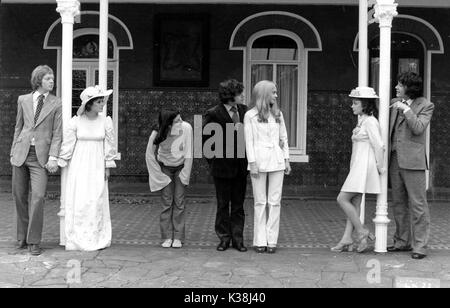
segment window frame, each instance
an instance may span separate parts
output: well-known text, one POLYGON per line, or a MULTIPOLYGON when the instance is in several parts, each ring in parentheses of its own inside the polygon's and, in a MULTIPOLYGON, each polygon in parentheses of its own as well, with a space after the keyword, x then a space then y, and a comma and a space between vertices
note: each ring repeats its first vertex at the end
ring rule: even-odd
MULTIPOLYGON (((118 149, 119 122, 118 118, 119 108, 119 50, 116 38, 110 33, 108 33, 108 41, 111 41, 113 48, 113 58, 107 58, 107 71, 113 71, 113 86, 112 117, 114 130, 116 135, 115 142, 116 149, 118 149)), ((87 70, 87 84, 92 86, 95 82, 95 70, 99 70, 99 58, 73 58, 72 65, 72 70, 87 70)), ((87 35, 95 35, 99 36, 99 28, 81 28, 83 29, 78 29, 73 32, 73 40, 79 37, 87 35)), ((118 152, 117 158, 120 160, 122 154, 118 152)), ((58 71, 60 71, 60 64, 58 67, 58 71)), ((72 102, 72 109, 74 106, 74 102, 72 102)), ((61 63, 61 58, 60 57, 59 63, 61 63)))
POLYGON ((251 97, 251 68, 253 64, 273 64, 273 80, 276 80, 278 65, 297 65, 298 80, 297 89, 297 117, 296 134, 297 138, 296 142, 297 146, 295 147, 290 146, 290 161, 295 162, 308 162, 309 158, 306 152, 307 124, 307 77, 308 63, 307 54, 303 42, 298 35, 290 31, 279 29, 266 29, 255 33, 248 39, 246 47, 246 61, 245 66, 246 72, 245 89, 246 87, 245 93, 249 102, 251 97), (271 35, 288 37, 294 41, 297 45, 297 60, 252 60, 251 58, 253 45, 256 40, 262 37, 271 35))

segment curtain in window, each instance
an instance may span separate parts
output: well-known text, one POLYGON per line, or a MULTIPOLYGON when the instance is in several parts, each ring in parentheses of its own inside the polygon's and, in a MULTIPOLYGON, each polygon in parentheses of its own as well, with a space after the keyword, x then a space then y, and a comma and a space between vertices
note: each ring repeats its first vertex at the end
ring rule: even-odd
POLYGON ((277 76, 278 96, 279 96, 278 100, 285 120, 288 133, 289 147, 296 147, 297 135, 297 122, 298 112, 297 107, 298 95, 297 91, 298 77, 298 67, 295 65, 277 65, 277 76))
POLYGON ((253 64, 251 68, 251 93, 256 83, 262 80, 266 80, 273 81, 273 65, 269 64, 270 65, 258 64, 253 64))
POLYGON ((371 88, 372 86, 377 94, 379 91, 379 74, 380 58, 378 57, 373 57, 375 58, 371 58, 371 79, 370 77, 371 83, 371 88))
POLYGON ((400 73, 409 72, 413 72, 417 74, 420 74, 419 67, 419 59, 413 58, 400 58, 399 60, 398 69, 399 75, 400 73))

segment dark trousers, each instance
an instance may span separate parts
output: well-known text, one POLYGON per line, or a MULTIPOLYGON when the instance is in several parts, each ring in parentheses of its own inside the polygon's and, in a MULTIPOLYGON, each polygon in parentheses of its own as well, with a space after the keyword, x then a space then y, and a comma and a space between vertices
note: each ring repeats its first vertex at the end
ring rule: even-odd
POLYGON ((40 244, 42 236, 44 209, 44 201, 48 178, 46 169, 41 167, 37 159, 33 145, 30 149, 28 156, 24 164, 19 167, 13 166, 12 189, 16 205, 17 219, 17 240, 25 240, 29 244, 40 244), (31 183, 31 207, 29 204, 29 193, 31 183))
POLYGON ((178 239, 183 243, 185 239, 185 186, 180 180, 179 175, 184 166, 172 167, 165 166, 161 164, 161 171, 165 174, 172 180, 167 186, 163 188, 161 193, 162 203, 162 209, 160 217, 160 226, 161 236, 163 240, 170 239, 178 239))
POLYGON ((393 211, 396 228, 394 239, 394 245, 398 248, 407 248, 412 247, 414 252, 424 254, 428 253, 426 248, 430 235, 430 213, 428 204, 426 198, 426 176, 424 170, 410 170, 399 168, 396 152, 393 152, 389 170, 392 188, 393 204, 393 211))
POLYGON ((215 225, 215 230, 217 235, 221 241, 230 242, 232 239, 234 244, 243 243, 243 234, 245 215, 243 205, 245 198, 247 182, 247 176, 240 175, 233 178, 222 178, 214 177, 214 181, 216 190, 217 204, 217 209, 215 225))

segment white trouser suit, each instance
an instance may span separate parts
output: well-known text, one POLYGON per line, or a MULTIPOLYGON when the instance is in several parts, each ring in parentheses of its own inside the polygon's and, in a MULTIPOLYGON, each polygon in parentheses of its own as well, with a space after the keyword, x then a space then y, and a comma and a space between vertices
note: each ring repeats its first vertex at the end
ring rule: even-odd
POLYGON ((258 170, 258 178, 251 177, 254 200, 254 237, 253 244, 258 247, 269 246, 276 246, 279 232, 280 211, 285 165, 285 159, 289 159, 289 149, 286 129, 283 115, 280 116, 279 122, 271 115, 267 122, 259 122, 256 107, 245 113, 244 123, 247 157, 249 164, 248 168, 250 171, 250 164, 255 163, 258 170))

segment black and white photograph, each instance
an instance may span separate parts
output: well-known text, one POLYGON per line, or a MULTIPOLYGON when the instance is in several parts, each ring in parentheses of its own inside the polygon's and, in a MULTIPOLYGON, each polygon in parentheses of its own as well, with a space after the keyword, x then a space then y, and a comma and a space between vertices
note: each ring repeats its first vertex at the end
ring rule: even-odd
POLYGON ((0 265, 0 288, 126 288, 177 289, 159 294, 175 305, 269 305, 301 296, 293 289, 370 288, 450 288, 450 57, 450 0, 2 0, 0 4, 0 265))

